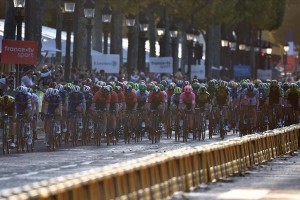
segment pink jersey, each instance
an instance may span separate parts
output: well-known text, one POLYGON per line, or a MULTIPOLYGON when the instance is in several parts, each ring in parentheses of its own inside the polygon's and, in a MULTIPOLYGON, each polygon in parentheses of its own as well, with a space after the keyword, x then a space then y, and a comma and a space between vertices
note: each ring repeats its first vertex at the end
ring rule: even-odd
POLYGON ((195 105, 195 95, 192 91, 190 94, 191 95, 187 95, 184 91, 180 96, 180 98, 179 103, 190 104, 195 105))

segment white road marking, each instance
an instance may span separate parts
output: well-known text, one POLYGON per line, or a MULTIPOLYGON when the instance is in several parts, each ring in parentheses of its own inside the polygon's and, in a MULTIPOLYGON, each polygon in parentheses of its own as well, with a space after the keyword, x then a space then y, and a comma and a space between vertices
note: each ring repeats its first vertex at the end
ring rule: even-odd
POLYGON ((59 168, 69 168, 79 166, 76 164, 71 165, 62 166, 59 168))

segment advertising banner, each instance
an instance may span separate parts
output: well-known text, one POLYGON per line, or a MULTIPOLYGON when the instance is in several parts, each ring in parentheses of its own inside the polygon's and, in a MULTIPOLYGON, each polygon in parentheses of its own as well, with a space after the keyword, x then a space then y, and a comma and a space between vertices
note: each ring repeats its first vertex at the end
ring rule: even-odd
POLYGON ((264 80, 270 79, 271 81, 272 77, 272 70, 264 70, 258 69, 257 72, 257 78, 266 81, 264 80))
POLYGON ((205 78, 205 67, 204 62, 205 61, 201 60, 201 64, 199 65, 191 65, 191 76, 190 78, 191 80, 195 78, 198 79, 204 80, 205 78))
POLYGON ((149 71, 153 73, 173 73, 173 58, 171 57, 150 57, 149 60, 149 71))
POLYGON ((234 65, 233 67, 234 77, 245 78, 250 78, 251 76, 251 69, 250 65, 234 65))
POLYGON ((38 43, 35 41, 24 41, 10 40, 4 39, 6 40, 2 40, 2 53, 1 62, 4 64, 26 64, 33 65, 37 64, 38 58, 37 60, 38 43))
POLYGON ((119 73, 120 69, 120 58, 119 54, 101 54, 97 55, 93 55, 92 58, 92 69, 96 69, 98 71, 103 70, 107 73, 119 73))

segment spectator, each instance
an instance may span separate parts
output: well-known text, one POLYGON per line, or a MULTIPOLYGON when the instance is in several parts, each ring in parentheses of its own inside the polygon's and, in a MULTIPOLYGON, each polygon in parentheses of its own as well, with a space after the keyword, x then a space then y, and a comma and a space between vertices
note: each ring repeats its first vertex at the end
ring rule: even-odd
POLYGON ((32 79, 33 75, 33 70, 28 70, 28 71, 24 73, 24 75, 21 79, 21 84, 27 87, 33 87, 35 85, 32 79))

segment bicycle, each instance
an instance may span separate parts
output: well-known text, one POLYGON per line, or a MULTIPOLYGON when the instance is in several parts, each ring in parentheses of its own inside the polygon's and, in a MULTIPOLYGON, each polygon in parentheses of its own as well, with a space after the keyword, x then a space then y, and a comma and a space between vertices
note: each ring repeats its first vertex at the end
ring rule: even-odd
POLYGON ((196 124, 195 133, 195 139, 197 139, 197 136, 199 141, 205 139, 205 134, 207 125, 206 124, 206 115, 205 108, 195 108, 195 111, 197 118, 195 118, 195 126, 196 124))
POLYGON ((3 154, 10 154, 10 143, 13 141, 9 138, 10 128, 10 118, 6 113, 3 117, 2 126, 2 148, 3 154))
POLYGON ((17 142, 17 152, 22 151, 20 152, 25 152, 25 147, 26 145, 26 150, 27 152, 35 150, 34 149, 34 142, 32 139, 32 132, 30 127, 30 123, 26 116, 21 114, 17 114, 16 124, 17 142))
POLYGON ((94 134, 94 122, 92 117, 90 113, 87 113, 83 119, 83 123, 82 140, 82 145, 85 145, 91 142, 92 135, 94 134))
POLYGON ((152 143, 152 144, 160 142, 161 132, 162 131, 158 129, 161 128, 159 122, 160 124, 160 121, 159 116, 160 118, 159 111, 157 110, 151 110, 150 112, 151 126, 150 126, 151 128, 149 132, 149 137, 152 143))
POLYGON ((58 134, 59 127, 56 120, 54 115, 48 115, 48 132, 47 130, 48 136, 48 150, 51 151, 55 151, 56 149, 59 145, 59 143, 61 135, 60 133, 58 134))

